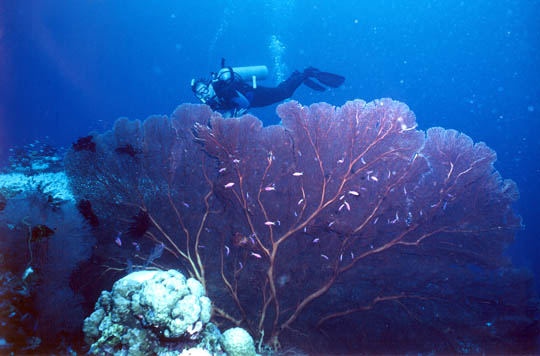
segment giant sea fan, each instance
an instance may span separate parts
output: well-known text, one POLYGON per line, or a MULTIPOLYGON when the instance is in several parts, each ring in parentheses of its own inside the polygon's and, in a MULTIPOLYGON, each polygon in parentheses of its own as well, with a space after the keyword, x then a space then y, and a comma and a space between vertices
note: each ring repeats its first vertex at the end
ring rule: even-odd
POLYGON ((436 339, 439 350, 462 351, 464 343, 481 345, 482 349, 501 348, 501 336, 510 347, 530 338, 536 329, 535 305, 530 303, 530 275, 514 272, 502 253, 522 224, 510 207, 518 195, 514 182, 502 179, 493 167, 495 153, 482 143, 474 145, 470 138, 455 131, 433 128, 425 133, 417 130, 414 114, 403 104, 385 98, 369 103, 357 100, 338 108, 323 103, 304 108, 293 101, 277 108, 284 125, 264 127, 256 117, 247 115, 239 119, 225 119, 203 106, 182 104, 170 118, 159 116, 140 121, 117 120, 114 130, 95 137, 97 152, 71 151, 65 163, 78 199, 89 199, 98 217, 117 229, 127 229, 126 222, 140 210, 147 213, 152 225, 145 235, 150 242, 161 243, 174 259, 161 258, 161 266, 182 268, 202 282, 215 302, 214 320, 241 325, 276 346, 292 327, 312 332, 317 328, 331 336, 360 341, 364 350, 387 351, 389 343, 377 343, 388 337, 417 350, 433 348, 429 341, 436 339), (114 149, 130 144, 139 153, 134 156, 119 155, 114 149), (424 325, 423 331, 404 337, 399 329, 424 325), (523 332, 510 336, 510 328, 501 326, 510 319, 523 332), (507 283, 518 283, 524 292, 510 295, 507 283), (477 323, 488 319, 489 327, 469 333, 477 323), (348 322, 346 330, 339 330, 338 319, 348 322), (372 328, 358 321, 373 320, 372 328))

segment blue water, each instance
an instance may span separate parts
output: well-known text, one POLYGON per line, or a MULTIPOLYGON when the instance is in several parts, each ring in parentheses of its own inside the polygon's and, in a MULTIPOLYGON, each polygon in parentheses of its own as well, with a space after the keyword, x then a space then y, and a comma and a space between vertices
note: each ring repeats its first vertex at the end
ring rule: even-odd
MULTIPOLYGON (((102 131, 109 128, 117 117, 143 119, 151 114, 169 114, 181 103, 197 102, 189 87, 190 80, 217 71, 222 57, 232 66, 265 64, 271 74, 264 84, 273 85, 291 72, 311 65, 347 77, 345 85, 329 92, 315 93, 302 86, 292 97, 303 104, 325 101, 338 106, 355 98, 370 100, 387 97, 405 102, 416 114, 420 129, 438 126, 463 131, 476 142, 483 141, 498 153, 497 171, 516 182, 522 195, 514 208, 523 217, 525 229, 519 232, 509 252, 515 265, 529 267, 536 275, 536 289, 540 292, 540 227, 538 223, 540 194, 540 141, 537 136, 540 130, 540 0, 421 1, 403 0, 356 1, 271 0, 251 1, 150 1, 51 0, 47 1, 3 1, 0 5, 0 157, 6 159, 10 147, 21 146, 40 140, 64 147, 93 130, 102 131)), ((278 123, 274 106, 251 111, 266 124, 278 123)))

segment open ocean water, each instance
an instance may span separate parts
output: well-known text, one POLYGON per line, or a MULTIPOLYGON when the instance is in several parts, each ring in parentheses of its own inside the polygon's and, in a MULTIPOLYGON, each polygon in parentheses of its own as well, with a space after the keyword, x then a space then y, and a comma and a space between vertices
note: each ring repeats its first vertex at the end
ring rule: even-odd
MULTIPOLYGON (((386 97, 405 103, 415 113, 419 131, 438 126, 467 134, 475 143, 483 142, 497 153, 495 168, 503 178, 516 182, 520 197, 511 207, 522 219, 523 227, 515 231, 515 239, 503 253, 522 272, 524 299, 514 298, 511 283, 496 284, 502 289, 484 293, 469 293, 470 284, 462 288, 464 314, 468 314, 468 303, 484 302, 492 307, 476 321, 433 320, 404 305, 395 309, 380 307, 381 318, 371 315, 370 323, 344 321, 346 331, 340 332, 338 323, 316 335, 310 328, 302 329, 308 318, 283 338, 283 344, 296 349, 298 354, 346 355, 380 353, 404 354, 493 353, 538 353, 538 304, 534 301, 540 294, 540 187, 540 21, 540 0, 483 0, 467 1, 421 0, 348 0, 336 1, 308 0, 213 1, 169 0, 155 1, 55 0, 30 1, 8 0, 0 2, 0 159, 5 174, 16 170, 13 165, 40 155, 32 151, 44 150, 61 158, 78 138, 110 130, 118 117, 143 120, 152 114, 171 114, 181 103, 199 103, 189 86, 192 78, 206 77, 219 70, 222 57, 231 66, 267 65, 270 76, 259 84, 273 87, 293 72, 311 66, 347 77, 342 87, 318 93, 302 85, 291 98, 303 105, 324 102, 340 107, 352 99, 373 100, 386 97), (492 328, 491 315, 500 301, 521 323, 506 320, 507 324, 475 338, 453 338, 452 328, 492 328), (401 317, 392 324, 392 315, 397 309, 409 311, 415 328, 447 330, 422 333, 418 345, 405 336, 408 323, 401 317), (389 330, 370 331, 370 327, 383 329, 385 323, 389 330), (325 337, 333 341, 317 341, 325 337)), ((18 286, 30 294, 32 307, 12 302, 18 295, 6 292, 9 278, 18 279, 31 263, 21 262, 13 269, 9 257, 2 257, 3 289, 0 299, 13 313, 1 312, 0 351, 22 354, 83 353, 89 350, 82 337, 82 318, 90 314, 101 290, 109 290, 122 273, 94 287, 77 288, 72 280, 85 278, 79 263, 90 259, 92 239, 101 240, 96 234, 86 240, 85 252, 74 248, 81 258, 73 258, 64 280, 65 294, 76 293, 79 314, 51 322, 55 315, 65 313, 60 309, 40 319, 40 308, 48 308, 54 297, 35 302, 35 285, 18 286), (20 333, 5 332, 1 329, 20 328, 20 333)), ((275 105, 249 110, 267 126, 281 123, 275 105)), ((13 254, 13 248, 27 249, 27 240, 19 244, 0 244, 2 256, 13 254)), ((283 274, 283 286, 293 277, 283 274)), ((480 285, 492 277, 478 277, 480 285)), ((441 311, 434 307, 427 314, 434 315, 441 311)), ((340 289, 336 300, 348 294, 340 289)), ((105 263, 92 257, 94 264, 105 263)), ((70 249, 59 254, 70 255, 70 249)))

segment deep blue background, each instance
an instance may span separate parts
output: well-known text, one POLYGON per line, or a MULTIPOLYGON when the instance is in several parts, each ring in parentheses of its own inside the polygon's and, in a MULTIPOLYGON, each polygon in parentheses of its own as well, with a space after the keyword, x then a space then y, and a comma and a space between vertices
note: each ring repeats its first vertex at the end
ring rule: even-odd
MULTIPOLYGON (((189 86, 191 78, 204 76, 219 67, 220 58, 225 57, 230 65, 266 64, 275 75, 276 52, 270 48, 273 34, 285 47, 281 63, 289 72, 312 65, 345 75, 348 79, 343 87, 332 92, 313 93, 302 86, 293 97, 305 105, 322 100, 338 105, 355 98, 370 99, 389 97, 406 102, 416 114, 421 129, 436 126, 458 129, 478 141, 484 141, 498 153, 497 168, 503 176, 517 181, 522 196, 516 206, 526 225, 511 250, 514 262, 533 268, 540 275, 539 207, 540 195, 540 146, 538 136, 540 132, 540 0, 459 1, 385 0, 374 1, 360 0, 324 1, 302 0, 246 1, 132 0, 128 1, 70 0, 12 1, 0 2, 0 157, 5 158, 9 147, 25 145, 37 139, 65 146, 94 129, 100 131, 110 128, 115 119, 121 116, 142 119, 151 114, 171 113, 179 103, 195 101, 189 86)), ((273 107, 252 111, 268 124, 277 122, 273 107)), ((276 76, 266 84, 275 84, 276 76)))

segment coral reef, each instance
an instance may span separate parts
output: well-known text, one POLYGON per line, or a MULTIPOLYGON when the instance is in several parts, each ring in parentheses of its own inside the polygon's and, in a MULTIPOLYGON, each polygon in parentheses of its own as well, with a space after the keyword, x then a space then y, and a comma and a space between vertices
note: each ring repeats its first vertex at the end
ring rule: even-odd
MULTIPOLYGON (((211 308, 210 300, 205 296, 201 284, 193 278, 186 279, 182 274, 174 270, 167 271, 142 271, 134 272, 117 281, 110 292, 104 291, 96 304, 95 310, 84 322, 85 339, 91 346, 91 352, 96 354, 129 355, 148 355, 152 354, 167 355, 179 354, 179 350, 187 348, 218 352, 218 343, 209 339, 218 339, 220 332, 209 323, 211 308)), ((202 352, 192 350, 186 354, 196 354, 202 352)))
POLYGON ((213 318, 221 323, 246 328, 256 340, 262 339, 277 349, 283 341, 303 342, 319 351, 325 347, 361 348, 367 352, 432 351, 452 353, 478 348, 484 352, 532 349, 538 328, 538 305, 534 297, 531 274, 514 268, 503 253, 521 227, 521 221, 511 208, 519 195, 515 183, 503 179, 493 167, 496 155, 489 147, 453 130, 432 128, 424 132, 417 130, 415 117, 406 105, 386 98, 368 103, 357 99, 338 108, 323 103, 304 107, 293 101, 277 107, 284 125, 265 127, 250 114, 238 119, 224 119, 204 105, 182 105, 170 116, 152 116, 143 122, 119 119, 112 130, 92 137, 92 150, 69 150, 64 164, 76 201, 87 200, 100 223, 96 253, 108 270, 121 273, 142 267, 158 243, 163 245, 163 254, 151 261, 150 268, 176 268, 198 280, 214 301, 213 318), (127 233, 143 216, 145 224, 135 239, 127 233))
POLYGON ((63 171, 63 158, 65 150, 61 148, 59 149, 44 142, 36 141, 21 147, 17 147, 9 149, 10 154, 7 167, 2 167, 1 170, 5 173, 11 172, 14 173, 21 173, 25 175, 31 175, 43 173, 55 173, 63 171))
POLYGON ((5 270, 3 255, 0 255, 2 260, 2 271, 0 274, 0 325, 2 326, 0 330, 0 349, 2 352, 16 350, 22 352, 29 352, 38 348, 41 342, 40 338, 33 335, 32 331, 27 322, 25 322, 29 315, 27 311, 27 306, 31 304, 31 298, 29 290, 20 278, 11 272, 5 270))
POLYGON ((42 354, 54 352, 67 352, 67 345, 62 346, 64 340, 69 339, 71 344, 75 344, 85 315, 83 308, 83 298, 72 290, 70 285, 72 272, 84 261, 90 257, 94 239, 71 199, 71 195, 66 189, 66 176, 62 173, 43 173, 31 176, 21 176, 25 179, 14 179, 12 174, 0 175, 0 188, 6 196, 4 208, 0 213, 0 251, 1 255, 0 270, 1 285, 0 292, 4 297, 5 309, 13 311, 1 316, 1 321, 7 334, 0 333, 6 342, 1 351, 19 353, 30 352, 42 354), (18 337, 11 337, 16 332, 18 337))
POLYGON ((224 332, 221 338, 221 344, 224 350, 228 356, 256 356, 255 348, 254 343, 252 338, 247 331, 241 328, 231 328, 224 332))

